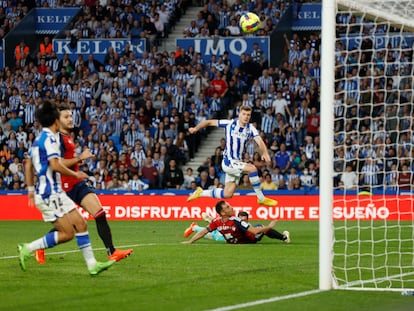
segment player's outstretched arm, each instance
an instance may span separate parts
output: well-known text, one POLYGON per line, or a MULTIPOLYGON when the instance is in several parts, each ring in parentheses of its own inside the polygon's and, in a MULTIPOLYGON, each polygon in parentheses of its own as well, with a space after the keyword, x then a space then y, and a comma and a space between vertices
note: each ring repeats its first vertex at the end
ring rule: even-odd
POLYGON ((181 242, 183 244, 191 244, 200 239, 204 237, 204 235, 208 233, 208 232, 207 228, 204 228, 204 229, 200 231, 189 240, 181 242))
POLYGON ((270 165, 271 163, 270 155, 269 155, 267 147, 263 140, 260 136, 258 136, 254 139, 258 146, 262 159, 263 160, 265 161, 267 165, 270 165))
POLYGON ((203 121, 196 126, 194 127, 189 128, 190 135, 191 134, 193 134, 204 128, 211 126, 213 126, 217 127, 218 125, 218 120, 216 119, 210 119, 212 120, 207 120, 203 121))

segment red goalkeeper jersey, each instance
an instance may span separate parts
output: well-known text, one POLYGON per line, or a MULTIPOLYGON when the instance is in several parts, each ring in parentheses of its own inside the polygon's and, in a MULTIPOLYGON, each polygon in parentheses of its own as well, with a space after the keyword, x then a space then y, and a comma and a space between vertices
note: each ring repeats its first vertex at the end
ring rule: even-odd
POLYGON ((223 235, 227 243, 236 244, 241 244, 256 243, 257 241, 254 234, 252 234, 247 231, 251 224, 249 224, 237 217, 232 216, 227 221, 223 222, 223 220, 219 217, 215 219, 211 222, 207 228, 209 232, 217 230, 223 235))

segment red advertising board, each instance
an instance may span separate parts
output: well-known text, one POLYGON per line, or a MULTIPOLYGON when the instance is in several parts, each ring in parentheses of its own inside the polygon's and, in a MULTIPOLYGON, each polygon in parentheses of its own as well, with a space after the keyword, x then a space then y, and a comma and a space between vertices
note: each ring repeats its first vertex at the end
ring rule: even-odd
MULTIPOLYGON (((214 207, 217 200, 210 198, 203 198, 190 202, 186 202, 187 195, 172 194, 168 195, 159 195, 103 194, 99 196, 109 220, 186 220, 201 219, 202 211, 215 215, 214 207)), ((359 196, 355 195, 343 196, 334 196, 333 216, 335 220, 386 220, 412 220, 414 215, 412 203, 412 196, 384 196, 379 195, 367 196, 359 196)), ((228 200, 236 212, 243 210, 249 212, 252 220, 278 219, 283 220, 317 220, 319 216, 319 195, 284 195, 276 197, 279 202, 277 207, 258 206, 256 197, 251 195, 238 195, 228 200)), ((26 195, 0 195, 1 204, 0 211, 0 220, 42 220, 41 214, 37 209, 28 207, 26 195)), ((86 212, 82 212, 85 218, 92 219, 86 212)))

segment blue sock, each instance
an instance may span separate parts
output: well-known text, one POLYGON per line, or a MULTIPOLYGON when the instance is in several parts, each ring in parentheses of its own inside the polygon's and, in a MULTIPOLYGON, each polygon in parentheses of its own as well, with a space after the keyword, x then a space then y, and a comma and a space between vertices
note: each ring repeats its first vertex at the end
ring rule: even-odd
POLYGON ((213 198, 224 198, 224 189, 220 188, 215 188, 212 190, 213 198))
POLYGON ((80 249, 87 248, 85 247, 91 246, 90 240, 88 232, 84 232, 82 233, 78 233, 75 235, 76 237, 77 244, 80 249))
POLYGON ((58 243, 58 232, 56 231, 50 231, 52 232, 48 232, 44 237, 44 242, 46 247, 44 248, 51 248, 57 245, 58 243))
POLYGON ((262 191, 260 188, 260 179, 257 172, 258 171, 251 173, 248 176, 253 189, 255 192, 259 200, 262 201, 264 200, 264 196, 262 191))

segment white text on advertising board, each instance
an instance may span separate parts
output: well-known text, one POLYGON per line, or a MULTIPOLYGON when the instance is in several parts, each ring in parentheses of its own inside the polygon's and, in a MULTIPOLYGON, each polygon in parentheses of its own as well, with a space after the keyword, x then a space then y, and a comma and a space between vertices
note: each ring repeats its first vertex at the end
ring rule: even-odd
POLYGON ((57 23, 64 24, 68 23, 72 16, 37 16, 37 23, 53 23, 53 24, 57 23))
POLYGON ((301 19, 321 19, 320 12, 316 11, 301 11, 299 12, 298 13, 298 18, 301 19))
POLYGON ((140 45, 131 45, 129 40, 108 40, 104 41, 96 40, 80 40, 78 41, 74 50, 70 48, 70 40, 54 40, 55 46, 55 52, 58 54, 69 54, 73 53, 80 54, 105 54, 108 50, 109 47, 113 47, 115 51, 119 53, 122 52, 128 43, 131 47, 131 51, 142 54, 143 52, 143 47, 140 45))
POLYGON ((203 40, 205 42, 204 47, 204 51, 202 51, 202 40, 201 40, 194 39, 194 47, 195 51, 200 52, 204 55, 222 55, 226 51, 230 53, 230 54, 239 55, 239 56, 247 51, 248 46, 245 39, 235 39, 227 41, 219 39, 218 41, 212 40, 203 40))

